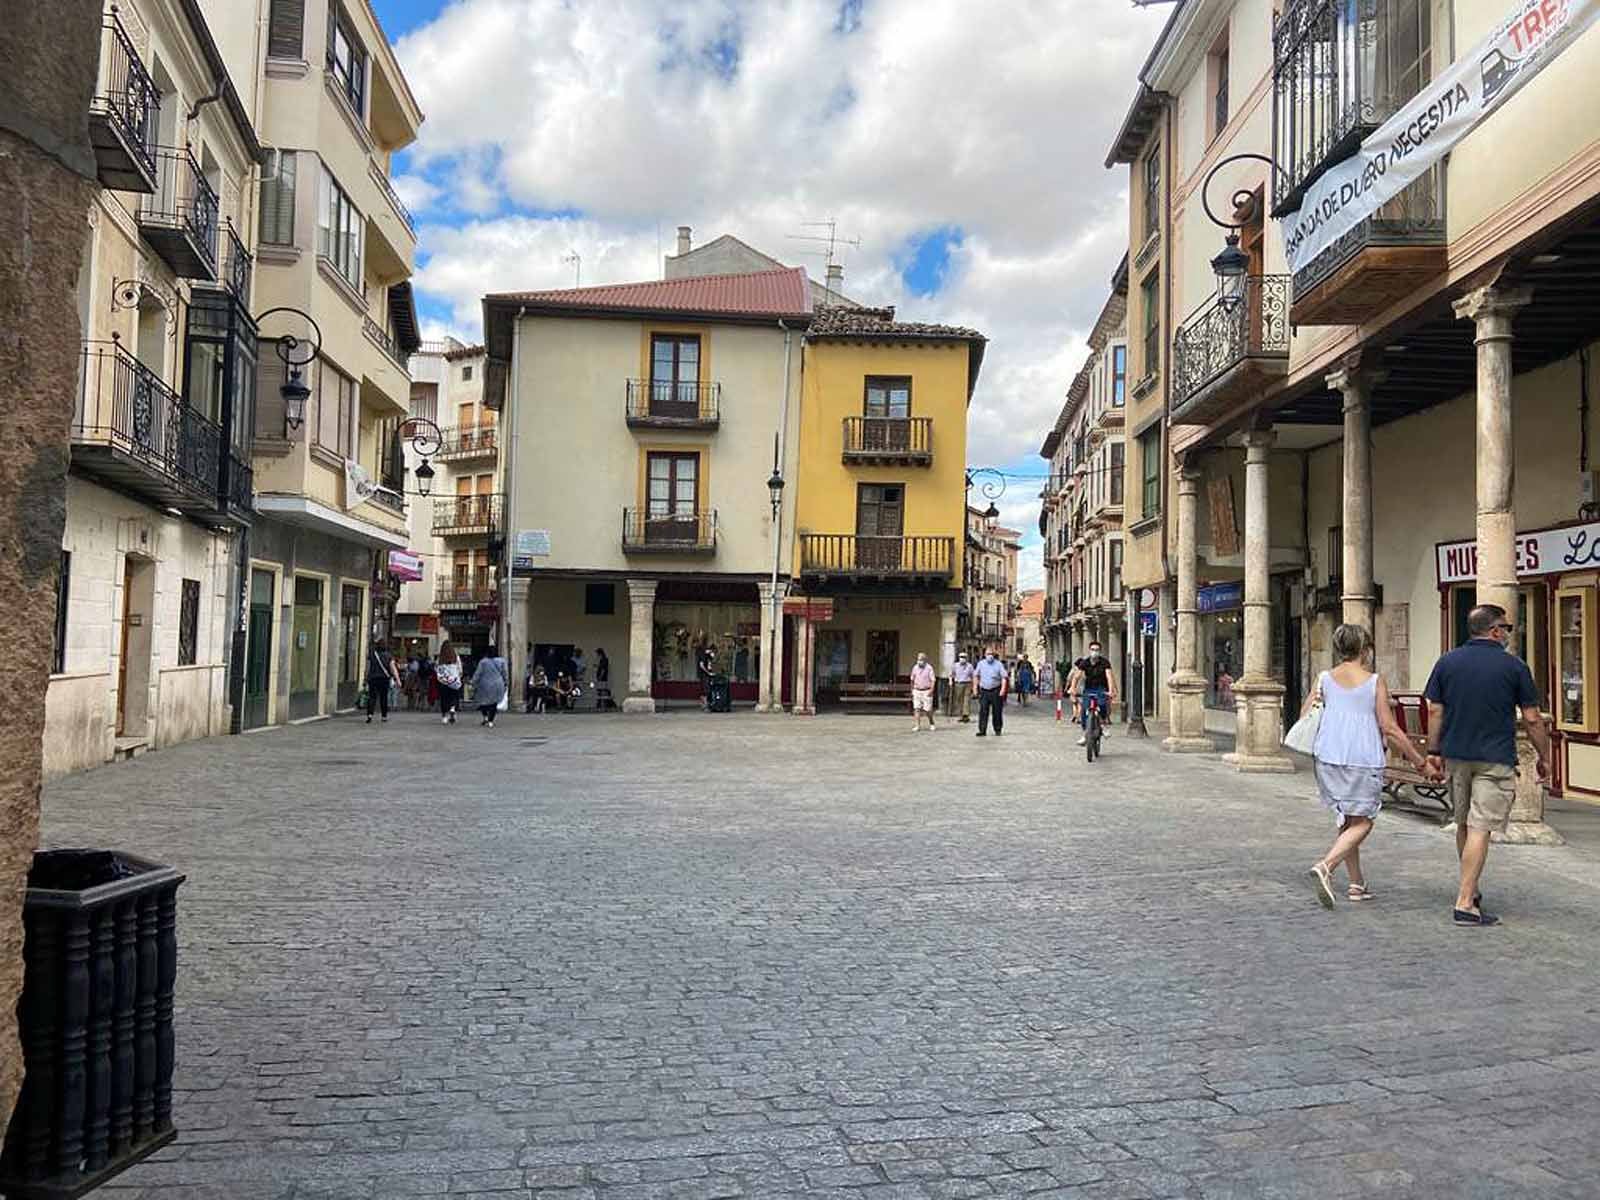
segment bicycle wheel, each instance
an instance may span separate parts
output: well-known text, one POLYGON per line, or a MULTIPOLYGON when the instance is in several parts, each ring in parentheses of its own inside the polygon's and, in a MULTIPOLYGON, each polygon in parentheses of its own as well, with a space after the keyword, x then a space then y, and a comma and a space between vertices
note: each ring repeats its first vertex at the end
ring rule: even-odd
POLYGON ((1096 712, 1092 711, 1089 715, 1085 741, 1086 761, 1091 763, 1095 761, 1098 754, 1100 737, 1100 722, 1096 712))

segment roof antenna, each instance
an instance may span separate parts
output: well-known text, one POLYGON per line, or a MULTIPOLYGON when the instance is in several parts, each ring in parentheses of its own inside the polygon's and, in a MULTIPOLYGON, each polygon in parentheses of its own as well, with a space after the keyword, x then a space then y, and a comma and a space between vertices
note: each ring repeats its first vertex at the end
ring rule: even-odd
POLYGON ((575 287, 581 287, 581 255, 574 249, 568 254, 563 256, 561 260, 563 264, 569 264, 574 266, 575 274, 575 287))
POLYGON ((804 253, 823 256, 825 260, 825 267, 830 270, 835 264, 835 252, 838 246, 861 247, 860 237, 850 238, 840 237, 837 232, 837 222, 834 217, 823 221, 800 222, 803 228, 827 229, 826 236, 815 234, 790 234, 785 236, 792 240, 802 240, 825 244, 826 249, 806 251, 804 253))

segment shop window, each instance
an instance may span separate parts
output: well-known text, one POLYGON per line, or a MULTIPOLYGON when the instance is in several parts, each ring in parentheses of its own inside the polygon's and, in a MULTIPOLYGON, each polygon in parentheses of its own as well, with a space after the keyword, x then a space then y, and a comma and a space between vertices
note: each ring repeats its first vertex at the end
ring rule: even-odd
POLYGON ((199 580, 183 579, 181 585, 178 643, 178 666, 194 665, 197 660, 197 649, 201 586, 199 580))
POLYGON ((1557 590, 1556 600, 1558 689, 1556 709, 1557 724, 1563 730, 1590 733, 1600 730, 1592 700, 1593 690, 1596 685, 1595 592, 1591 586, 1557 590))
POLYGON ((585 586, 585 605, 584 612, 586 616, 610 616, 615 614, 615 585, 611 583, 592 583, 585 586))
POLYGON ((56 609, 53 636, 51 673, 60 674, 66 670, 66 641, 72 556, 70 551, 61 550, 56 591, 56 609))

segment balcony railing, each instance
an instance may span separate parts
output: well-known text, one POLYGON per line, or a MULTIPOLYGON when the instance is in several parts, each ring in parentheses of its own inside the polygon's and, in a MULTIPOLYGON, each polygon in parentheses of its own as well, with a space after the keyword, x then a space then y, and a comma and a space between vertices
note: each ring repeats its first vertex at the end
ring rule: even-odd
POLYGON ((500 528, 502 513, 502 497, 498 494, 438 498, 434 499, 431 532, 438 535, 462 534, 467 535, 494 532, 500 528))
POLYGON ((398 515, 404 515, 405 507, 402 485, 396 480, 384 479, 381 489, 373 491, 368 498, 370 502, 398 515))
POLYGON ((374 160, 370 165, 370 173, 389 202, 409 231, 415 234, 415 224, 414 217, 395 191, 387 174, 374 160))
POLYGON ((459 608, 470 607, 494 602, 497 597, 497 588, 493 583, 483 582, 466 584, 444 583, 437 585, 434 591, 433 604, 434 608, 459 608))
POLYGON ((933 422, 931 418, 850 416, 843 419, 843 461, 863 463, 875 462, 914 465, 929 465, 932 460, 933 422))
POLYGON ((217 276, 219 213, 218 196, 188 148, 155 147, 156 187, 140 209, 139 222, 144 237, 174 272, 182 278, 216 281, 217 276))
POLYGON ((248 309, 251 302, 251 283, 253 268, 253 257, 230 219, 223 223, 223 240, 222 282, 239 302, 248 309))
POLYGON ((640 379, 628 379, 626 383, 626 419, 629 426, 652 427, 714 428, 720 423, 720 383, 640 379))
POLYGON ((802 533, 801 538, 801 568, 803 573, 813 575, 936 578, 946 579, 952 574, 955 557, 955 538, 947 536, 878 536, 847 534, 802 533))
POLYGON ((677 553, 708 554, 715 551, 717 538, 717 515, 715 510, 688 512, 661 512, 648 509, 625 508, 622 515, 622 547, 626 553, 677 553))
POLYGON ((90 129, 100 182, 110 189, 149 193, 155 189, 156 167, 153 135, 160 94, 113 7, 103 24, 101 47, 101 80, 90 106, 90 129))
POLYGON ((497 424, 473 426, 454 426, 443 429, 440 449, 436 457, 442 461, 458 460, 486 456, 494 456, 497 452, 497 424))
POLYGON ((246 513, 253 511, 253 471, 250 465, 229 452, 229 504, 237 512, 246 513))
MULTIPOLYGON (((1214 296, 1187 318, 1173 338, 1173 393, 1175 409, 1196 398, 1202 391, 1226 379, 1237 367, 1257 361, 1273 361, 1286 366, 1290 341, 1288 276, 1254 276, 1246 279, 1243 295, 1229 305, 1214 296)), ((1231 392, 1222 399, 1233 399, 1231 392)))
POLYGON ((367 337, 377 345, 394 362, 404 371, 408 370, 406 360, 397 343, 384 326, 373 319, 369 314, 363 317, 363 327, 367 337))

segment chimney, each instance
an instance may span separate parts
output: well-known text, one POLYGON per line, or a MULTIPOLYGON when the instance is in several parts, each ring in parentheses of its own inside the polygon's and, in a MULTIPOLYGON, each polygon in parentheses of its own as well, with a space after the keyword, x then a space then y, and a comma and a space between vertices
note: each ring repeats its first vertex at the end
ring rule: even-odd
POLYGON ((680 256, 688 254, 691 249, 691 227, 687 225, 679 225, 677 229, 677 245, 676 254, 680 256))
POLYGON ((830 262, 827 266, 826 273, 826 288, 833 293, 838 294, 842 293, 843 279, 843 269, 842 265, 830 262))

